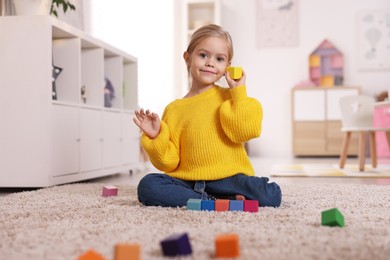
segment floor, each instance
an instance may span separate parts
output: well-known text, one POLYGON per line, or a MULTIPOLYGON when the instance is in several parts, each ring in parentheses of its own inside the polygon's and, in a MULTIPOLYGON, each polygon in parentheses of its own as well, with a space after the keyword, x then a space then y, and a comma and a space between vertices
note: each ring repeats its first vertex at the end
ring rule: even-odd
MULTIPOLYGON (((258 176, 269 177, 271 181, 277 182, 278 184, 289 183, 353 183, 385 185, 390 185, 390 178, 355 178, 327 177, 321 177, 317 178, 313 177, 270 177, 270 175, 270 171, 273 165, 280 164, 301 164, 305 163, 312 164, 338 164, 338 157, 332 157, 298 158, 293 157, 291 158, 264 158, 256 157, 251 159, 255 171, 258 176)), ((134 172, 130 175, 129 173, 120 173, 105 177, 89 180, 84 182, 91 183, 98 183, 114 185, 126 184, 133 185, 137 185, 140 179, 146 174, 150 172, 158 172, 151 164, 146 164, 138 170, 134 172)), ((26 190, 35 190, 33 189, 20 189, 0 188, 0 196, 4 196, 9 194, 26 190)), ((378 165, 387 164, 385 165, 390 165, 390 158, 387 159, 379 158, 378 165)), ((347 158, 347 164, 358 164, 357 158, 347 158)))
MULTIPOLYGON (((251 159, 255 171, 258 176, 269 177, 271 182, 272 181, 279 183, 356 183, 367 184, 390 185, 390 178, 352 178, 330 177, 321 177, 317 178, 311 177, 270 177, 270 171, 273 165, 280 164, 301 164, 305 163, 326 164, 338 164, 338 157, 330 157, 300 158, 263 158, 257 157, 251 159)), ((127 173, 120 174, 87 181, 93 183, 108 183, 113 185, 126 184, 132 184, 136 185, 145 174, 151 172, 159 172, 150 165, 145 165, 143 170, 133 173, 131 176, 127 173)), ((387 164, 385 165, 390 165, 390 159, 378 159, 378 165, 387 164)), ((347 164, 357 164, 358 162, 357 158, 347 158, 347 164)))

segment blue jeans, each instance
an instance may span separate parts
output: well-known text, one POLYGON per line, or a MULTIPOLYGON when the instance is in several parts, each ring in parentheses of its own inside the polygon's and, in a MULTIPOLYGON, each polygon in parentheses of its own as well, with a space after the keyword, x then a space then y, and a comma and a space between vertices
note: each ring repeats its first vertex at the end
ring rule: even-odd
POLYGON ((189 198, 199 199, 222 198, 232 198, 236 195, 243 195, 246 199, 253 200, 258 200, 261 207, 269 206, 276 207, 280 206, 282 197, 281 189, 277 183, 268 183, 269 179, 265 177, 248 176, 243 174, 238 174, 224 179, 213 181, 184 181, 165 174, 155 173, 150 173, 142 178, 138 186, 138 200, 143 204, 147 206, 180 207, 185 206, 189 198))

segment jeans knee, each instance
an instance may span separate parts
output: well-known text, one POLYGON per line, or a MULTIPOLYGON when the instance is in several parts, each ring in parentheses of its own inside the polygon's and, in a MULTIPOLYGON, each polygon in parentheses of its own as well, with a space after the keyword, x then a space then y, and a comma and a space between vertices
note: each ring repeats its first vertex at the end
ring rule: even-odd
POLYGON ((156 174, 148 174, 144 176, 140 181, 137 188, 138 199, 141 203, 145 204, 148 195, 150 196, 153 189, 154 184, 154 180, 156 176, 156 174))
POLYGON ((269 206, 278 207, 281 205, 282 198, 282 194, 280 186, 276 183, 272 182, 274 183, 269 184, 272 185, 272 197, 271 204, 273 204, 269 206))

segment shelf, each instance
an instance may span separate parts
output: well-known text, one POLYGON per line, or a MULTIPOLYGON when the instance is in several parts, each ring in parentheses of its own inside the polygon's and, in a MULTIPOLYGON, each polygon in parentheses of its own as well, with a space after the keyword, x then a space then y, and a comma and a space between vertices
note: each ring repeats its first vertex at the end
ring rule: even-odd
POLYGON ((390 106, 390 101, 380 101, 382 102, 377 102, 375 103, 375 107, 379 108, 380 107, 385 107, 390 106))
POLYGON ((137 58, 87 34, 53 17, 43 15, 39 16, 10 16, 0 17, 0 36, 1 40, 0 57, 0 84, 1 96, 0 109, 8 112, 0 113, 0 121, 4 123, 0 131, 1 154, 2 162, 0 166, 0 187, 43 187, 94 178, 136 169, 140 162, 139 141, 140 133, 138 128, 132 121, 134 110, 138 108, 138 63, 137 58), (105 102, 106 79, 109 79, 116 98, 105 102), (53 73, 53 66, 59 69, 57 75, 53 73), (53 100, 53 89, 56 94, 53 100))

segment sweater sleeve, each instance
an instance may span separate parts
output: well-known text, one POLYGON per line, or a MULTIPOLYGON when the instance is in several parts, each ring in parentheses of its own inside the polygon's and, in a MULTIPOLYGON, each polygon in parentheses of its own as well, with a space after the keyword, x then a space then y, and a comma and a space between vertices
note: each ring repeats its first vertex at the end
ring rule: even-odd
POLYGON ((164 172, 170 172, 176 169, 179 164, 180 159, 178 150, 175 146, 170 140, 170 136, 169 129, 167 125, 164 121, 161 121, 161 127, 160 132, 155 139, 151 139, 147 136, 144 133, 141 138, 141 144, 147 153, 152 164, 158 169, 164 172))
POLYGON ((246 91, 246 86, 242 85, 232 89, 230 89, 231 99, 226 100, 220 107, 220 120, 223 130, 227 136, 232 142, 239 143, 247 142, 249 140, 260 136, 261 132, 262 112, 262 108, 260 102, 253 98, 248 97, 246 91))

